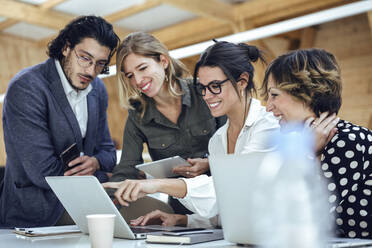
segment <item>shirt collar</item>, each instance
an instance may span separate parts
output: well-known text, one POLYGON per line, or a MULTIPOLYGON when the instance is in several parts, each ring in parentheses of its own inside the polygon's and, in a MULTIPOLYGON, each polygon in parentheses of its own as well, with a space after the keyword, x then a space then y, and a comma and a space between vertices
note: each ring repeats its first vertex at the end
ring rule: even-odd
POLYGON ((86 96, 92 89, 92 87, 90 83, 87 88, 78 92, 72 88, 66 77, 61 65, 59 61, 57 60, 55 60, 55 64, 57 69, 58 74, 62 83, 63 88, 66 95, 67 96, 74 96, 78 98, 81 98, 86 96))
POLYGON ((259 118, 260 114, 260 109, 261 105, 260 101, 254 98, 251 98, 250 105, 247 118, 246 119, 244 126, 246 126, 248 127, 253 125, 255 121, 259 118))
MULTIPOLYGON (((260 101, 254 98, 251 98, 250 106, 248 111, 248 115, 245 121, 243 129, 245 130, 247 129, 254 124, 256 120, 260 117, 260 108, 261 104, 260 101)), ((224 126, 217 130, 216 135, 225 135, 227 131, 227 129, 229 125, 229 120, 228 118, 224 126)))

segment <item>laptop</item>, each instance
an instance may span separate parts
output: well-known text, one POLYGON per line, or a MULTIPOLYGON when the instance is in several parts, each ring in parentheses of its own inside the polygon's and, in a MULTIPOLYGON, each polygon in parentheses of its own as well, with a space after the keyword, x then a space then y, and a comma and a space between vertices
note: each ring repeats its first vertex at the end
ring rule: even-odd
POLYGON ((86 215, 93 214, 116 214, 114 230, 114 237, 129 239, 145 239, 147 234, 161 231, 165 231, 190 230, 190 228, 180 227, 164 227, 160 225, 152 225, 146 226, 130 227, 126 222, 96 177, 92 176, 56 176, 52 177, 46 177, 47 182, 66 210, 82 232, 87 234, 89 233, 86 215))
POLYGON ((256 213, 256 209, 251 203, 251 193, 249 190, 255 187, 255 177, 258 173, 259 167, 266 153, 253 153, 249 155, 210 155, 209 160, 210 168, 214 183, 217 199, 217 203, 218 207, 225 239, 233 243, 246 244, 259 244, 262 236, 258 233, 254 223, 256 223, 257 219, 256 215, 251 213, 256 213), (241 224, 243 223, 253 223, 251 224, 241 224))
MULTIPOLYGON (((259 210, 256 204, 252 204, 252 199, 253 191, 260 183, 260 187, 266 187, 259 180, 259 174, 263 174, 270 176, 261 165, 266 153, 253 153, 245 155, 209 155, 210 168, 214 183, 219 211, 225 239, 233 243, 244 244, 260 244, 263 238, 268 238, 266 234, 260 233, 257 229, 257 224, 261 224, 259 210)), ((327 248, 360 247, 372 245, 372 240, 362 239, 334 238, 327 241, 327 248)))

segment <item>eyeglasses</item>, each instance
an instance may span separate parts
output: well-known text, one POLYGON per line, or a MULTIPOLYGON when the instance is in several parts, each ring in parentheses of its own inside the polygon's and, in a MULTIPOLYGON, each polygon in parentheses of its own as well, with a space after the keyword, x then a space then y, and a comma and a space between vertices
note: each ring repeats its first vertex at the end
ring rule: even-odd
POLYGON ((93 65, 94 65, 94 69, 96 73, 101 74, 99 73, 104 73, 106 68, 107 63, 106 61, 102 61, 94 62, 91 58, 86 56, 79 56, 74 48, 73 50, 77 58, 77 61, 80 66, 84 68, 87 68, 93 65))
POLYGON ((229 80, 228 78, 222 81, 212 81, 205 86, 203 84, 197 83, 195 86, 196 90, 199 95, 204 96, 206 95, 206 88, 208 88, 208 89, 211 93, 216 95, 221 93, 221 85, 228 81, 229 80))

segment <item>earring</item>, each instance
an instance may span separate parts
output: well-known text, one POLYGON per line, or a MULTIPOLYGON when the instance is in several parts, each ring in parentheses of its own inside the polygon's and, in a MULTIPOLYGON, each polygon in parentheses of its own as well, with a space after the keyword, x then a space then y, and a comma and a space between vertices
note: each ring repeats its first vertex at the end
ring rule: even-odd
POLYGON ((165 81, 169 82, 168 81, 168 76, 169 75, 165 74, 165 81))

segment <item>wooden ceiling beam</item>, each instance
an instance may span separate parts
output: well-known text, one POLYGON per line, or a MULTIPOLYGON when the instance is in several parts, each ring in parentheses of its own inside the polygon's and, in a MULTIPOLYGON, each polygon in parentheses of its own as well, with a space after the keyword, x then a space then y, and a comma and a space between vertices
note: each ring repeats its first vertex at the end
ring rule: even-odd
POLYGON ((106 16, 105 15, 105 20, 112 23, 122 19, 139 13, 158 6, 161 5, 162 2, 159 0, 148 0, 141 4, 135 5, 131 7, 125 9, 106 16))
POLYGON ((54 29, 59 29, 67 24, 74 16, 69 15, 50 10, 48 11, 43 10, 36 6, 32 6, 32 5, 14 1, 6 0, 0 0, 0 16, 4 16, 4 17, 13 19, 19 21, 26 22, 32 24, 54 29))
MULTIPOLYGON (((57 5, 67 0, 49 0, 38 6, 38 8, 45 10, 51 9, 57 5)), ((18 23, 19 21, 15 19, 9 18, 5 21, 0 23, 0 31, 5 29, 18 23)))
MULTIPOLYGON (((290 1, 282 1, 285 8, 271 9, 267 10, 266 14, 257 15, 253 16, 246 16, 245 21, 251 23, 255 26, 261 26, 280 21, 308 14, 328 8, 334 7, 346 4, 356 0, 315 0, 311 1, 307 0, 292 0, 290 1), (292 1, 292 6, 287 4, 292 1)), ((269 1, 265 0, 263 1, 269 1)))
POLYGON ((1 31, 8 28, 9 27, 14 25, 18 23, 18 20, 7 18, 9 19, 4 20, 6 21, 0 22, 0 31, 1 31))
POLYGON ((242 16, 246 19, 258 17, 262 16, 266 16, 270 19, 275 12, 279 11, 295 12, 299 14, 299 9, 303 8, 305 4, 309 7, 313 7, 311 6, 321 4, 324 6, 328 6, 332 5, 335 6, 338 2, 340 6, 341 5, 346 3, 350 3, 350 0, 288 0, 284 1, 272 0, 253 0, 234 6, 234 15, 238 16, 242 16))
MULTIPOLYGON (((246 19, 246 27, 257 27, 278 21, 281 19, 291 18, 305 14, 311 13, 321 7, 331 7, 340 5, 340 3, 345 3, 345 0, 287 0, 292 4, 296 4, 295 8, 286 2, 288 1, 268 0, 253 0, 236 6, 234 12, 240 14, 246 13, 246 17, 250 17, 252 19, 246 19), (270 6, 270 14, 262 7, 258 7, 261 1, 264 7, 270 6), (251 13, 257 11, 260 15, 259 17, 254 13, 251 13), (306 4, 307 11, 302 6, 306 4), (248 9, 253 10, 255 11, 248 11, 248 9), (242 11, 238 9, 242 7, 242 11), (261 20, 258 22, 254 20, 261 20)), ((216 38, 230 34, 234 31, 230 25, 218 22, 213 19, 205 17, 202 17, 187 21, 152 32, 157 37, 171 49, 189 45, 216 38)), ((300 38, 300 34, 297 32, 290 33, 280 35, 284 37, 288 36, 292 40, 291 33, 300 38)))
POLYGON ((46 10, 51 9, 60 4, 66 1, 67 0, 48 0, 46 1, 40 5, 39 6, 40 9, 42 9, 46 10))
POLYGON ((161 1, 167 4, 188 11, 200 16, 204 17, 208 17, 216 20, 224 22, 235 23, 235 19, 233 13, 233 9, 232 5, 227 4, 217 0, 201 0, 203 1, 197 0, 163 0, 161 1))
POLYGON ((152 34, 165 44, 170 50, 188 45, 194 44, 199 42, 226 35, 231 34, 232 30, 231 25, 224 23, 217 22, 211 18, 203 17, 190 20, 165 28, 152 32, 152 34))

